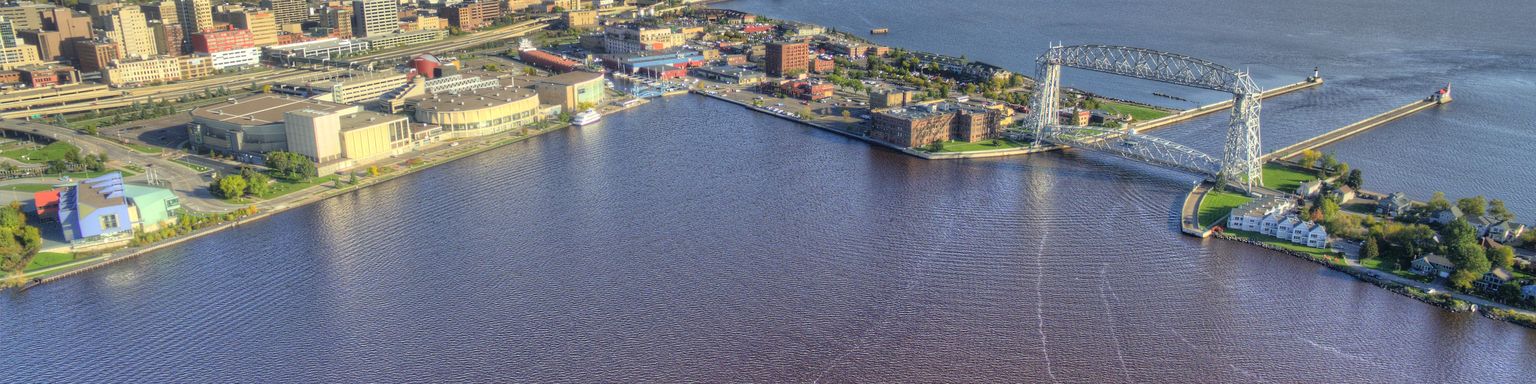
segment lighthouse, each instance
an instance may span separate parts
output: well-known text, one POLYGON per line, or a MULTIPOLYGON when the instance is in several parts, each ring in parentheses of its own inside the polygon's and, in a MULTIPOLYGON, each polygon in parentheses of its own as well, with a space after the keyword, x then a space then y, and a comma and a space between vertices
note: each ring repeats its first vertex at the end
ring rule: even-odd
POLYGON ((1449 81, 1446 86, 1436 92, 1433 96, 1433 100, 1438 104, 1444 104, 1448 103, 1452 101, 1451 92, 1451 84, 1449 81))

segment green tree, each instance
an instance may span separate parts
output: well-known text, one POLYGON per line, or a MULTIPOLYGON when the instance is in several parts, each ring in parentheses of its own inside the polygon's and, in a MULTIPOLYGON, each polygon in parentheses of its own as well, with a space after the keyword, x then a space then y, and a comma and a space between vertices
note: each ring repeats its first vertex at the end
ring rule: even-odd
POLYGON ((1376 236, 1368 236, 1361 247, 1360 256, 1363 259, 1374 259, 1380 256, 1380 251, 1378 242, 1376 236))
POLYGON ((1446 197, 1445 193, 1437 191, 1438 192, 1433 192, 1431 199, 1425 204, 1425 210, 1429 212, 1435 212, 1445 210, 1450 208, 1451 204, 1446 197))
POLYGON ((1515 219, 1516 217, 1514 213, 1508 210, 1503 200, 1499 199, 1491 199, 1488 203, 1488 208, 1487 213, 1500 220, 1506 221, 1515 219))
POLYGON ((230 200, 241 198, 247 189, 247 182, 241 175, 228 175, 218 180, 217 184, 218 190, 223 198, 230 200))
POLYGON ((1464 291, 1470 290, 1473 282, 1480 278, 1490 270, 1491 266, 1488 260, 1475 243, 1454 247, 1451 254, 1450 258, 1457 268, 1455 272, 1450 277, 1451 286, 1456 289, 1464 291))
POLYGON ((1340 208, 1339 204, 1331 197, 1325 197, 1320 199, 1318 206, 1318 210, 1320 211, 1324 220, 1329 220, 1338 215, 1340 208))
POLYGON ((246 192, 253 196, 260 197, 264 197, 271 192, 271 178, 263 173, 257 172, 252 172, 246 176, 247 180, 247 184, 246 192))
POLYGON ((1457 202, 1457 206, 1464 214, 1473 217, 1483 216, 1486 213, 1485 208, 1487 204, 1484 197, 1480 195, 1472 197, 1460 199, 1457 202))
POLYGON ((1322 155, 1319 165, 1321 169, 1327 172, 1331 171, 1336 169, 1339 163, 1337 159, 1333 153, 1329 152, 1322 155))
POLYGON ((1363 178, 1362 171, 1358 169, 1350 170, 1342 180, 1343 184, 1353 189, 1359 189, 1363 183, 1363 178))
POLYGON ((1486 256, 1493 268, 1499 268, 1507 270, 1511 270, 1514 265, 1515 256, 1513 248, 1506 246, 1499 246, 1495 245, 1486 249, 1486 256))

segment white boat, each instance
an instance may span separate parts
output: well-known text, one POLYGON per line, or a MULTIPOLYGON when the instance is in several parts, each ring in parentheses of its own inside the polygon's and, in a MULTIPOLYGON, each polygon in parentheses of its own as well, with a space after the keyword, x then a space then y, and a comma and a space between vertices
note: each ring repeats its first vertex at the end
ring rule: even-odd
POLYGON ((572 123, 578 126, 583 126, 595 123, 601 119, 601 115, 593 110, 589 110, 579 113, 572 117, 572 123))

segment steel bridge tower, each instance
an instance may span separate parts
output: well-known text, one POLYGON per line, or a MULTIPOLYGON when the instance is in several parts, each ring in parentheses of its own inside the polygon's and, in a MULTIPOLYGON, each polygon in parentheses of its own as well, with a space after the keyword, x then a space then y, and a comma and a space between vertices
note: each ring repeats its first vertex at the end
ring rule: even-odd
POLYGON ((1031 102, 1032 134, 1037 144, 1045 141, 1087 149, 1114 153, 1132 159, 1204 174, 1213 178, 1223 178, 1248 190, 1262 185, 1262 155, 1260 131, 1260 119, 1262 90, 1254 84, 1248 74, 1204 60, 1182 55, 1140 48, 1102 45, 1054 46, 1037 58, 1036 74, 1037 82, 1031 102), (1233 108, 1220 160, 1199 151, 1155 137, 1137 134, 1130 130, 1121 131, 1097 127, 1081 127, 1057 124, 1057 114, 1060 109, 1060 73, 1063 66, 1179 85, 1232 93, 1233 108))

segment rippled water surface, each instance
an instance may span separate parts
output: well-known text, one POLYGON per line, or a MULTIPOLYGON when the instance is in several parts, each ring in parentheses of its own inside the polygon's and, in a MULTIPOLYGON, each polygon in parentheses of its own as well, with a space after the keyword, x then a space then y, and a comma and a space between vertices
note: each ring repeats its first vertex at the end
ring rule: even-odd
MULTIPOLYGON (((0 376, 16 382, 79 381, 206 382, 469 380, 539 382, 821 381, 1306 382, 1520 382, 1536 373, 1536 331, 1465 314, 1450 314, 1287 256, 1242 245, 1177 236, 1176 206, 1194 178, 1093 154, 1070 153, 971 161, 923 161, 707 99, 685 95, 607 118, 600 125, 556 132, 32 290, 0 293, 0 331, 7 349, 0 357, 0 376)), ((853 28, 868 28, 848 7, 867 9, 868 24, 893 28, 890 41, 1023 66, 1048 41, 1126 36, 1124 29, 1168 24, 1213 26, 1151 29, 1136 39, 1167 39, 1154 46, 1270 70, 1300 72, 1323 60, 1358 71, 1337 70, 1325 87, 1266 103, 1266 146, 1274 148, 1416 98, 1421 88, 1471 72, 1456 106, 1417 116, 1335 146, 1342 156, 1371 172, 1382 189, 1498 191, 1525 215, 1536 218, 1529 189, 1529 174, 1529 161, 1489 162, 1491 155, 1529 153, 1529 130, 1512 124, 1530 116, 1504 95, 1530 85, 1526 48, 1493 38, 1461 48, 1430 38, 1429 52, 1385 47, 1354 55, 1335 45, 1303 45, 1285 31, 1381 45, 1412 42, 1363 23, 1260 18, 1269 32, 1212 38, 1215 14, 1187 22, 1141 20, 1157 9, 1089 18, 1052 16, 1040 5, 958 13, 939 2, 773 1, 731 3, 760 13, 853 28), (1018 24, 1017 41, 967 37, 1001 22, 1018 24), (1259 56, 1260 42, 1286 49, 1259 56), (1401 154, 1413 147, 1438 148, 1425 154, 1401 154), (1493 185, 1463 186, 1473 178, 1493 185)), ((1165 134, 1196 146, 1218 139, 1220 121, 1169 129, 1165 134)), ((1433 8, 1386 7, 1414 22, 1433 8)), ((1509 32, 1483 23, 1438 33, 1509 32)), ((1119 84, 1074 72, 1086 89, 1119 84)), ((1134 83, 1125 97, 1146 94, 1160 86, 1134 83)), ((1108 2, 1092 8, 1145 7, 1142 2, 1108 2)), ((1274 76, 1265 85, 1290 83, 1290 76, 1274 76)), ((1509 2, 1506 15, 1530 7, 1509 2)), ((1504 20, 1477 13, 1468 20, 1504 20)))

